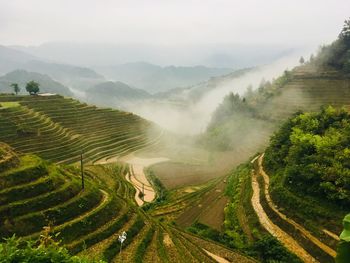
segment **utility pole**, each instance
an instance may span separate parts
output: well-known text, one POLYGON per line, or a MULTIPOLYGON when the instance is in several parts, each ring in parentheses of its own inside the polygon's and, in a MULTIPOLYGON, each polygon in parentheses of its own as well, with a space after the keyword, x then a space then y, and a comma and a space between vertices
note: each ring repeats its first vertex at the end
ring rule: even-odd
POLYGON ((83 152, 81 152, 80 158, 81 156, 80 160, 81 164, 81 175, 82 183, 81 181, 82 185, 82 190, 84 190, 84 174, 83 159, 83 152))

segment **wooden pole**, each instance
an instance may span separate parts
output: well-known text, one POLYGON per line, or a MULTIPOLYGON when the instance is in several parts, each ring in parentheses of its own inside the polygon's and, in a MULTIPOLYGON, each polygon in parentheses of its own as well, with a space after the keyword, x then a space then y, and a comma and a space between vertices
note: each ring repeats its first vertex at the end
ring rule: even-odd
POLYGON ((83 159, 83 154, 81 151, 81 157, 80 155, 81 159, 80 157, 81 161, 80 159, 81 163, 81 175, 82 183, 81 181, 82 185, 82 190, 84 190, 84 174, 83 159))

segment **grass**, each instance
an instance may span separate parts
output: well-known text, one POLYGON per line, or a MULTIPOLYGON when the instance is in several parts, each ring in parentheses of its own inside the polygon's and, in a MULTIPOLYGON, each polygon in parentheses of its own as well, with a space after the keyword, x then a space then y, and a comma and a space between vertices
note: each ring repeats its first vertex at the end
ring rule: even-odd
POLYGON ((0 105, 0 109, 3 108, 8 108, 19 107, 20 105, 20 103, 18 102, 13 101, 11 102, 1 102, 0 105))

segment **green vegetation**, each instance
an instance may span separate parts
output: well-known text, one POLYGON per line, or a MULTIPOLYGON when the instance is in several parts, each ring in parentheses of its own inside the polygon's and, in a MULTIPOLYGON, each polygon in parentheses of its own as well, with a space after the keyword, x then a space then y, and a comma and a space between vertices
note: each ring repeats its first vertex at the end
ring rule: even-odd
POLYGON ((0 108, 6 108, 17 107, 21 105, 17 102, 1 102, 0 104, 0 108))
POLYGON ((145 253, 147 248, 151 242, 155 232, 156 231, 152 228, 150 228, 138 246, 134 256, 134 262, 138 263, 142 263, 143 261, 143 257, 145 253))
POLYGON ((15 92, 16 96, 20 91, 21 90, 18 84, 16 83, 11 83, 10 85, 12 89, 13 87, 13 91, 15 92))
POLYGON ((146 211, 157 206, 158 205, 167 200, 168 196, 168 193, 166 189, 162 183, 159 178, 156 177, 152 169, 150 168, 146 170, 146 175, 148 179, 152 184, 152 186, 156 192, 156 198, 153 202, 144 204, 142 208, 146 211))
POLYGON ((325 107, 318 113, 301 113, 297 114, 282 125, 280 129, 271 139, 271 145, 267 148, 264 160, 265 168, 270 175, 270 193, 275 203, 282 208, 293 207, 293 211, 285 209, 286 214, 300 222, 313 233, 328 242, 330 246, 334 247, 334 240, 324 235, 321 229, 325 228, 337 233, 341 230, 341 219, 348 212, 349 198, 349 187, 348 180, 349 168, 348 164, 349 126, 350 116, 348 112, 343 109, 335 109, 331 107, 325 107))
MULTIPOLYGON (((127 239, 124 241, 122 249, 127 247, 131 242, 133 239, 144 226, 145 225, 144 220, 140 217, 138 217, 134 223, 127 231, 127 239)), ((118 239, 115 239, 108 247, 104 252, 103 254, 103 258, 109 262, 116 256, 119 252, 121 248, 121 244, 118 239)))
POLYGON ((270 145, 266 152, 265 162, 266 166, 272 173, 276 173, 281 170, 280 176, 283 176, 283 185, 294 191, 326 199, 344 208, 349 206, 350 202, 350 183, 349 179, 350 174, 349 157, 350 150, 348 148, 350 141, 349 131, 350 129, 350 116, 348 112, 344 110, 337 110, 331 107, 321 109, 321 113, 306 113, 298 115, 290 120, 272 137, 270 145))
POLYGON ((55 242, 51 242, 50 237, 41 238, 40 242, 38 246, 34 245, 37 242, 33 241, 26 241, 24 245, 22 241, 14 236, 7 239, 5 243, 0 243, 0 262, 21 262, 36 263, 40 262, 63 263, 61 262, 70 263, 103 263, 103 261, 90 260, 70 255, 67 249, 61 247, 55 242))
POLYGON ((318 66, 325 66, 332 67, 347 73, 350 73, 350 51, 349 53, 350 45, 350 19, 346 20, 337 40, 332 43, 331 45, 322 47, 317 57, 313 61, 314 64, 318 66))
POLYGON ((0 108, 0 140, 9 144, 17 151, 28 153, 34 153, 47 160, 66 163, 72 163, 79 161, 81 152, 83 150, 85 162, 93 161, 118 155, 125 155, 133 151, 158 144, 162 133, 159 128, 135 115, 111 109, 101 109, 58 96, 8 96, 2 95, 0 99, 0 103, 17 103, 20 107, 0 108), (153 131, 150 137, 149 131, 153 131))
POLYGON ((250 178, 252 167, 251 163, 246 163, 239 166, 233 171, 229 177, 226 189, 226 194, 230 199, 230 200, 225 209, 225 225, 224 238, 221 242, 227 246, 238 249, 258 259, 262 262, 270 262, 274 261, 281 262, 301 262, 297 257, 284 248, 280 242, 265 231, 260 224, 251 204, 252 191, 251 186, 251 178, 250 178))
POLYGON ((26 84, 26 88, 25 86, 27 93, 28 91, 30 95, 35 95, 40 91, 39 86, 40 84, 34 81, 30 81, 26 84))

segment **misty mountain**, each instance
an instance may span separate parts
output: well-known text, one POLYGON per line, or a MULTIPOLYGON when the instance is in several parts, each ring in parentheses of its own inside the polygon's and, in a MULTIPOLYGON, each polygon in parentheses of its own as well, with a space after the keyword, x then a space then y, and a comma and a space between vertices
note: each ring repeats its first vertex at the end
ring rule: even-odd
POLYGON ((240 44, 235 43, 223 44, 218 43, 214 44, 165 45, 147 44, 126 44, 74 42, 48 42, 38 46, 12 46, 14 48, 35 56, 66 64, 92 67, 96 66, 117 65, 138 61, 145 61, 157 65, 184 65, 188 66, 203 65, 207 67, 220 68, 242 68, 268 64, 295 51, 304 49, 306 47, 301 47, 277 44, 252 44, 248 43, 240 44))
POLYGON ((134 103, 151 98, 151 95, 145 91, 140 89, 136 89, 131 87, 126 84, 119 81, 115 82, 110 81, 98 84, 91 88, 86 91, 86 100, 91 103, 103 106, 115 107, 124 108, 127 104, 134 103))
POLYGON ((188 67, 183 67, 169 66, 163 67, 144 62, 137 62, 135 63, 130 63, 112 66, 96 67, 96 70, 111 79, 122 81, 132 86, 143 89, 151 93, 161 92, 180 87, 184 87, 204 81, 212 77, 226 74, 233 71, 229 68, 210 68, 202 66, 188 67))
POLYGON ((19 66, 24 64, 30 61, 30 60, 34 60, 37 59, 36 57, 25 53, 26 52, 19 51, 5 47, 0 45, 0 74, 4 74, 8 73, 8 72, 19 68, 19 66))
POLYGON ((103 81, 104 77, 98 74, 91 69, 84 67, 79 67, 65 64, 61 64, 53 62, 30 55, 22 51, 14 50, 16 49, 0 46, 0 73, 5 74, 15 70, 24 70, 32 72, 36 72, 47 75, 56 80, 66 85, 72 86, 74 87, 83 85, 87 86, 91 86, 103 81))
POLYGON ((226 85, 230 85, 230 82, 240 77, 245 74, 250 72, 254 70, 254 68, 243 69, 237 70, 228 74, 220 76, 210 78, 209 80, 202 82, 196 84, 185 88, 177 88, 169 90, 170 91, 161 92, 154 94, 154 98, 175 101, 187 101, 187 103, 195 103, 208 93, 222 86, 226 85))
POLYGON ((37 81, 40 85, 40 92, 55 93, 66 96, 73 96, 72 92, 65 86, 46 75, 34 72, 30 72, 23 70, 15 70, 5 75, 0 77, 0 92, 7 93, 12 93, 13 91, 9 84, 14 83, 18 83, 21 89, 21 93, 26 93, 25 87, 26 83, 32 80, 37 81))

